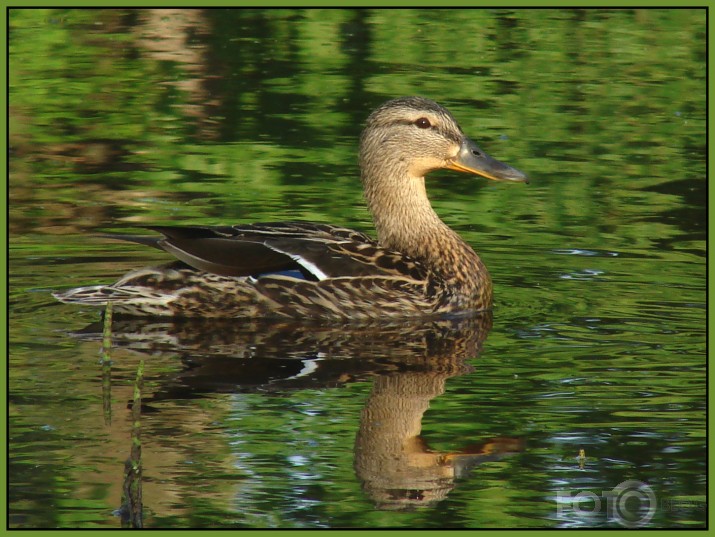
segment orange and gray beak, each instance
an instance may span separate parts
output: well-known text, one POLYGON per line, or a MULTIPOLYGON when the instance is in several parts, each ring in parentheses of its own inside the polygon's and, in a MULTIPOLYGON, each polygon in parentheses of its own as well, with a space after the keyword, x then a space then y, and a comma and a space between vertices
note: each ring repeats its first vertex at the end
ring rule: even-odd
POLYGON ((446 168, 459 171, 479 175, 497 181, 528 182, 528 178, 524 173, 493 158, 480 149, 474 142, 465 137, 461 144, 460 150, 456 157, 448 161, 446 168))

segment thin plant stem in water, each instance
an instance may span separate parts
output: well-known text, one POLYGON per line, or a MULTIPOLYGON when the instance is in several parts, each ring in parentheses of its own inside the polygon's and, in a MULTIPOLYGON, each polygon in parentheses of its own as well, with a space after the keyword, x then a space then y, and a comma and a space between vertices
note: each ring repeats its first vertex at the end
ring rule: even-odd
POLYGON ((141 442, 141 413, 144 363, 142 359, 139 364, 135 381, 132 408, 132 420, 130 456, 125 463, 125 472, 123 488, 123 498, 121 511, 122 517, 122 527, 129 528, 143 528, 142 479, 141 442))
POLYGON ((108 302, 104 312, 101 357, 102 373, 102 395, 104 420, 106 425, 111 425, 112 418, 111 399, 111 368, 112 362, 111 357, 112 335, 112 302, 108 302))

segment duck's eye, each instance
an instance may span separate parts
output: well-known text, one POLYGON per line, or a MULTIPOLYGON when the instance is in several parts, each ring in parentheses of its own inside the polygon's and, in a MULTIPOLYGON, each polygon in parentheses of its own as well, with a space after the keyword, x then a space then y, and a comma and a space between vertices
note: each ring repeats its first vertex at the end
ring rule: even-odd
POLYGON ((420 128, 422 129, 426 129, 431 127, 431 123, 430 122, 427 118, 423 117, 421 117, 415 121, 415 125, 420 128))

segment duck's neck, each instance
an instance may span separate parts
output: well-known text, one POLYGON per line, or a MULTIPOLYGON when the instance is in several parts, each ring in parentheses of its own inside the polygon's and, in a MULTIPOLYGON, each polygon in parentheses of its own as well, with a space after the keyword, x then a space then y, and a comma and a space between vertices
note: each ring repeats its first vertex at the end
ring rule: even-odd
POLYGON ((448 279, 476 278, 483 273, 488 279, 488 273, 477 255, 471 247, 442 221, 432 208, 426 193, 424 177, 414 177, 409 174, 409 170, 392 170, 393 174, 371 176, 369 167, 363 170, 363 179, 367 204, 374 220, 379 242, 385 247, 395 250, 419 260, 448 279))

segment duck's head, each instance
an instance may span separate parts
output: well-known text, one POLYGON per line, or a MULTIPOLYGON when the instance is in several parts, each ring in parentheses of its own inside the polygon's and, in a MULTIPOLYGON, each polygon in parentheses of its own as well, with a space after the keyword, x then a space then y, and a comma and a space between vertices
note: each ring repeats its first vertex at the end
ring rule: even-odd
POLYGON ((421 178, 431 171, 443 168, 474 174, 498 181, 527 182, 527 177, 524 173, 493 158, 483 151, 467 137, 448 110, 431 100, 419 97, 405 97, 387 101, 369 116, 361 138, 360 157, 363 179, 367 183, 374 179, 411 177, 421 178))

